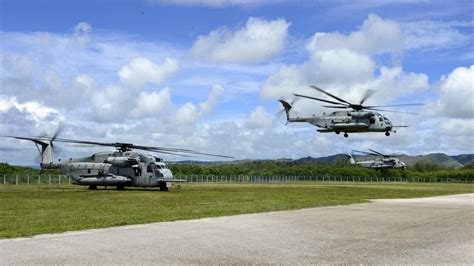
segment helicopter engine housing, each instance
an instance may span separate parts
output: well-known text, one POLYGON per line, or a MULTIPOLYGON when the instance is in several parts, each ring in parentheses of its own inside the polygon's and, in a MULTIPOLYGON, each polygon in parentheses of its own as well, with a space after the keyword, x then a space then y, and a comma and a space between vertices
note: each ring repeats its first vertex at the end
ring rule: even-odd
POLYGON ((354 112, 350 112, 349 115, 356 119, 369 118, 375 115, 371 112, 363 111, 352 111, 354 112))
POLYGON ((110 156, 106 159, 106 163, 109 163, 115 166, 123 167, 135 165, 139 163, 140 162, 140 158, 139 157, 125 156, 120 156, 116 157, 110 156))

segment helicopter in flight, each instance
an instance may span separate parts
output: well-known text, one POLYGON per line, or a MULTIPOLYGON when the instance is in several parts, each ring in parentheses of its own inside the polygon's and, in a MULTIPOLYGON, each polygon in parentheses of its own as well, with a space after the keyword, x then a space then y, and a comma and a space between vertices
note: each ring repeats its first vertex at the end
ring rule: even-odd
POLYGON ((204 153, 186 149, 159 147, 137 145, 129 143, 109 143, 58 138, 58 135, 60 131, 59 127, 55 134, 51 137, 44 136, 36 137, 4 136, 21 140, 26 140, 34 142, 40 154, 41 160, 40 166, 42 171, 46 169, 58 169, 65 175, 71 177, 75 184, 87 186, 92 190, 97 189, 97 186, 116 186, 117 190, 122 190, 126 187, 159 187, 160 191, 167 191, 172 185, 172 183, 186 182, 183 180, 174 179, 171 171, 162 159, 153 155, 137 152, 132 150, 137 150, 189 157, 193 155, 201 155, 225 158, 234 158, 228 156, 204 153), (109 152, 99 152, 86 157, 76 158, 70 158, 66 160, 61 160, 53 161, 53 151, 55 147, 55 142, 73 143, 83 145, 90 145, 110 147, 114 147, 117 151, 109 152))
POLYGON ((337 134, 344 133, 344 137, 349 137, 348 133, 381 132, 385 132, 385 136, 390 136, 390 132, 397 133, 393 128, 405 127, 409 126, 394 126, 390 120, 385 116, 375 111, 379 111, 401 113, 415 114, 417 113, 379 109, 379 107, 388 107, 409 106, 424 105, 420 103, 399 104, 380 106, 366 106, 362 104, 376 91, 368 89, 358 104, 351 103, 341 98, 327 92, 313 85, 309 86, 310 87, 333 98, 338 101, 324 99, 298 94, 293 94, 294 96, 323 102, 331 104, 322 107, 341 109, 350 109, 342 111, 336 111, 329 114, 324 113, 320 116, 313 115, 308 117, 301 117, 297 116, 293 109, 291 104, 284 100, 280 99, 279 101, 282 105, 286 114, 287 123, 294 122, 306 122, 320 128, 316 131, 323 133, 335 132, 337 134))
POLYGON ((369 155, 374 156, 381 157, 383 158, 364 160, 366 161, 355 161, 352 154, 348 154, 349 158, 349 163, 359 165, 363 167, 374 169, 385 169, 398 168, 403 170, 406 168, 406 164, 398 158, 393 155, 389 155, 383 154, 372 149, 367 149, 371 152, 369 152, 354 150, 352 151, 355 152, 360 153, 365 155, 369 155))

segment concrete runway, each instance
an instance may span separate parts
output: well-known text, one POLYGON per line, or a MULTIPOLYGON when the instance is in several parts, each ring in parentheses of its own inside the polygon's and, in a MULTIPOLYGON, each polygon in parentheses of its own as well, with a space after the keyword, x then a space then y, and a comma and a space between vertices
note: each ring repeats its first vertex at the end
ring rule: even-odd
POLYGON ((204 264, 258 264, 263 263, 290 264, 340 263, 361 264, 440 264, 453 263, 474 264, 473 212, 474 208, 474 194, 461 195, 416 199, 378 200, 365 204, 244 215, 185 221, 158 223, 37 236, 32 238, 20 238, 0 241, 0 264, 204 264))

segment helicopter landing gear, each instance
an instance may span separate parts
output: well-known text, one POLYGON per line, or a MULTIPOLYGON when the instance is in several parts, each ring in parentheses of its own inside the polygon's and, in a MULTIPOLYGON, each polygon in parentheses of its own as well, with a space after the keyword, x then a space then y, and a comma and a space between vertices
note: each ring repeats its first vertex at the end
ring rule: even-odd
POLYGON ((97 190, 97 186, 95 185, 89 185, 88 189, 91 190, 97 190))
POLYGON ((340 134, 340 131, 338 130, 335 131, 336 134, 340 134))
POLYGON ((348 138, 346 137, 350 136, 346 133, 344 133, 344 137, 348 138))
POLYGON ((125 188, 125 186, 123 185, 117 185, 116 189, 119 190, 124 190, 125 188))
POLYGON ((390 136, 390 132, 386 131, 388 132, 385 132, 386 137, 387 136, 390 136))
POLYGON ((161 182, 159 185, 160 191, 168 191, 168 186, 167 188, 166 182, 161 182))

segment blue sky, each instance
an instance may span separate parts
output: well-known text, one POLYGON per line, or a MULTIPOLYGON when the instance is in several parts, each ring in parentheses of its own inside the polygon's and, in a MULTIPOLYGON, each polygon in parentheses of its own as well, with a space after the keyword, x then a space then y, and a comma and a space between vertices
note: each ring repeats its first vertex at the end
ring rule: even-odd
MULTIPOLYGON (((473 152, 473 48, 474 4, 470 1, 270 1, 247 1, 225 0, 203 1, 158 0, 149 1, 1 1, 0 12, 1 49, 2 55, 0 102, 0 133, 4 135, 37 135, 43 132, 52 132, 58 123, 66 123, 65 137, 78 137, 86 139, 132 141, 142 144, 186 147, 206 151, 229 154, 238 158, 267 158, 323 156, 354 149, 374 148, 388 152, 396 151, 412 154, 439 152, 453 154, 473 152), (311 125, 285 125, 285 120, 274 115, 280 108, 276 100, 280 98, 290 98, 293 92, 313 93, 306 86, 315 83, 350 100, 357 100, 367 88, 378 90, 372 103, 425 102, 418 116, 389 115, 395 124, 408 124, 412 127, 388 138, 374 134, 358 135, 346 140, 339 136, 316 133, 311 125)), ((0 147, 0 160, 23 164, 31 164, 30 144, 21 142, 21 149, 13 142, 8 141, 0 147)), ((312 102, 301 100, 294 106, 299 112, 308 114, 326 111, 312 102)), ((91 151, 65 147, 63 154, 81 155, 91 151)))

